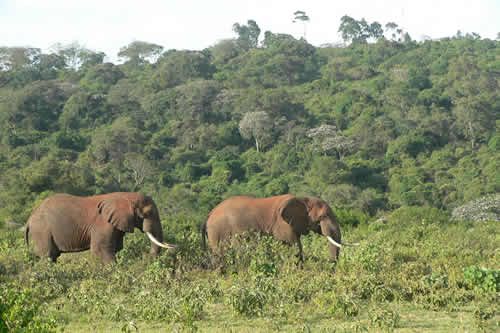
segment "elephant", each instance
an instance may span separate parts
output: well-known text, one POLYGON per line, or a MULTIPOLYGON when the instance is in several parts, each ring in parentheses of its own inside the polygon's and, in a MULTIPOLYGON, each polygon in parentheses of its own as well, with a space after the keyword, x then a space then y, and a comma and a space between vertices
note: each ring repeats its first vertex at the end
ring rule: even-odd
POLYGON ((328 242, 330 256, 333 261, 337 261, 342 246, 340 226, 332 210, 326 202, 319 198, 313 197, 298 197, 288 194, 263 198, 258 198, 247 196, 237 196, 229 198, 219 204, 210 212, 206 221, 201 227, 203 247, 206 247, 206 238, 208 238, 208 246, 213 252, 219 247, 220 243, 233 235, 249 231, 254 231, 272 235, 276 239, 298 246, 300 263, 302 263, 304 259, 300 236, 312 231, 324 235, 328 242))
POLYGON ((92 253, 98 257, 105 263, 115 262, 115 254, 123 248, 123 239, 126 232, 134 232, 135 227, 147 234, 152 244, 150 253, 155 256, 159 254, 160 248, 173 249, 175 245, 163 243, 163 233, 157 207, 152 198, 141 193, 123 192, 116 192, 107 194, 84 197, 61 193, 52 195, 44 200, 38 207, 34 209, 26 225, 25 232, 25 242, 28 247, 30 237, 33 244, 35 254, 40 257, 48 257, 52 262, 56 262, 61 253, 78 252, 90 249, 92 253))

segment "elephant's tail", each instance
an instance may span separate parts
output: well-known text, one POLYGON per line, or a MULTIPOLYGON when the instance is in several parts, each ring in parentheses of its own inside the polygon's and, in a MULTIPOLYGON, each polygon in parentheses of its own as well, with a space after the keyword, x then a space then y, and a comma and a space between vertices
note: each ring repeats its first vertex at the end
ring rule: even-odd
POLYGON ((206 244, 207 230, 207 223, 205 222, 200 226, 200 230, 202 241, 202 246, 203 250, 206 250, 207 246, 206 244))
POLYGON ((29 224, 30 223, 26 224, 25 231, 24 239, 25 239, 26 246, 29 247, 29 224))

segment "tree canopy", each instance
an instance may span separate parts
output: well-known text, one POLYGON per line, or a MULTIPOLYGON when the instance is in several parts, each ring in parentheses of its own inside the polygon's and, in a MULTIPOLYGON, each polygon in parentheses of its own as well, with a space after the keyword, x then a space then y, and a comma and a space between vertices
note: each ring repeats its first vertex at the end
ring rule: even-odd
MULTIPOLYGON (((273 195, 289 192, 323 196, 334 206, 369 215, 407 205, 427 205, 450 211, 468 201, 499 191, 498 175, 499 73, 500 42, 468 34, 432 41, 415 42, 393 21, 385 25, 344 16, 338 30, 349 45, 318 47, 288 34, 266 31, 261 40, 261 30, 254 20, 234 24, 235 39, 223 40, 204 50, 166 50, 154 43, 137 41, 123 47, 118 54, 125 62, 121 64, 104 63, 104 53, 89 50, 78 44, 56 45, 47 54, 36 48, 0 47, 0 175, 0 221, 9 218, 24 222, 33 203, 50 192, 88 194, 122 190, 139 190, 162 196, 159 204, 170 195, 184 201, 175 209, 194 209, 204 214, 225 197, 236 194, 273 195)), ((305 22, 305 13, 299 11, 294 14, 305 22)))

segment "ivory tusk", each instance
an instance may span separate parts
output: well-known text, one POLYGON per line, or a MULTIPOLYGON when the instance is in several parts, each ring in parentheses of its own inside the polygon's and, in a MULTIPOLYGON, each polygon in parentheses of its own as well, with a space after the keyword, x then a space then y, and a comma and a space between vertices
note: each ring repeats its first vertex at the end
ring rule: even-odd
POLYGON ((153 243, 158 246, 168 249, 176 248, 176 245, 173 245, 159 242, 150 232, 146 232, 147 237, 148 236, 152 243, 153 243))
POLYGON ((339 248, 342 248, 342 245, 338 243, 329 236, 326 236, 327 239, 330 243, 339 248))
POLYGON ((345 243, 344 241, 343 245, 346 246, 351 247, 355 247, 360 245, 360 243, 345 243))

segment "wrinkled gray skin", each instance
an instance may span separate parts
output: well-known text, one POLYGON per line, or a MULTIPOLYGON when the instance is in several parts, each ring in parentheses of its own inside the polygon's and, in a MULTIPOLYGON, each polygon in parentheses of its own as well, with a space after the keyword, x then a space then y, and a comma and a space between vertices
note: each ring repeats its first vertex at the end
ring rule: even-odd
MULTIPOLYGON (((135 227, 144 232, 150 232, 159 242, 163 242, 163 234, 157 207, 151 198, 139 193, 118 192, 88 197, 82 197, 65 194, 56 194, 45 199, 32 213, 27 223, 25 237, 27 245, 30 237, 33 244, 35 254, 40 257, 48 257, 55 263, 61 253, 85 251, 89 249, 105 263, 114 262, 115 254, 123 248, 123 238, 126 232, 133 232, 135 227)), ((160 251, 159 247, 152 243, 150 253, 157 256, 160 251)))
MULTIPOLYGON (((341 245, 341 234, 340 227, 333 212, 327 203, 321 199, 312 197, 297 197, 289 194, 265 198, 257 198, 245 196, 232 197, 222 202, 211 211, 206 222, 201 229, 204 243, 207 235, 209 248, 214 251, 218 248, 220 243, 233 235, 249 231, 256 231, 272 235, 277 239, 292 244, 297 244, 299 251, 299 258, 303 262, 303 254, 300 236, 312 231, 332 238, 341 245)), ((336 262, 341 249, 324 239, 328 245, 331 258, 336 262)))

